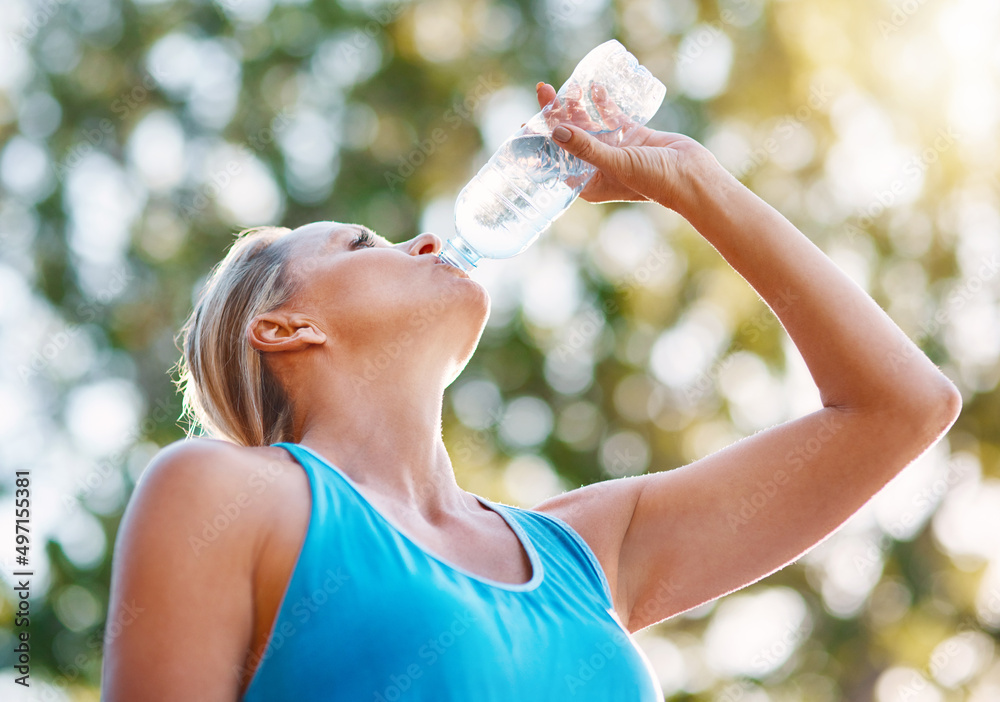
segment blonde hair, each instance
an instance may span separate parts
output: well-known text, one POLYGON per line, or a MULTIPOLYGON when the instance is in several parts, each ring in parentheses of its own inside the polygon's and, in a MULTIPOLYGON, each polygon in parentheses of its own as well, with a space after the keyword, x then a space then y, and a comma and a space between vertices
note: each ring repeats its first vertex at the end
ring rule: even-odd
POLYGON ((183 415, 189 420, 188 437, 205 433, 245 446, 264 446, 283 441, 292 441, 292 408, 286 395, 258 351, 249 344, 248 333, 251 320, 257 315, 271 311, 287 303, 295 291, 295 283, 286 272, 288 247, 280 242, 291 230, 283 227, 257 227, 240 232, 224 258, 212 270, 178 336, 182 357, 178 362, 179 378, 175 383, 183 393, 183 415))

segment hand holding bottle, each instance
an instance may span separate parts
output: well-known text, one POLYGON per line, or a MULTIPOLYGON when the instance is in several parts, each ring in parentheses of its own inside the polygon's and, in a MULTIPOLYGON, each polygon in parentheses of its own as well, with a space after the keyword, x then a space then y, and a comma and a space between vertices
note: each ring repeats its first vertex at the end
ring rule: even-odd
MULTIPOLYGON (((644 126, 635 126, 618 145, 612 145, 590 133, 603 130, 573 98, 558 99, 554 87, 546 83, 538 83, 537 98, 556 142, 568 152, 599 168, 579 196, 592 203, 616 201, 654 201, 676 210, 683 197, 689 167, 719 164, 713 154, 694 139, 681 134, 654 130, 644 126), (569 132, 568 140, 561 139, 560 125, 569 132)), ((607 125, 617 125, 624 117, 616 105, 608 99, 607 93, 598 87, 591 98, 601 112, 602 121, 607 125)))
MULTIPOLYGON (((590 138, 611 149, 624 144, 645 143, 633 134, 653 116, 665 96, 666 88, 618 42, 610 39, 587 53, 558 92, 552 90, 555 98, 505 141, 456 198, 455 236, 449 238, 438 257, 444 262, 469 272, 481 258, 508 258, 523 252, 573 201, 599 172, 599 168, 553 140, 552 128, 565 120, 584 125, 594 135, 590 138)), ((591 201, 653 197, 641 187, 636 187, 623 172, 614 185, 618 172, 609 160, 602 186, 588 188, 591 201)), ((580 146, 590 154, 594 147, 585 142, 580 146)))

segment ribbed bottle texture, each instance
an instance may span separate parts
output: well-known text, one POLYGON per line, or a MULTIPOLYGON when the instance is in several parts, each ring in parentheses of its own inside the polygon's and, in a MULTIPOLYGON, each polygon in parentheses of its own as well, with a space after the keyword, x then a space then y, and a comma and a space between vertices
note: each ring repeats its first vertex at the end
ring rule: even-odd
MULTIPOLYGON (((443 261, 467 271, 473 269, 482 257, 498 259, 513 257, 528 248, 549 225, 567 209, 596 172, 596 168, 568 153, 552 140, 549 116, 553 108, 549 104, 508 139, 459 194, 456 204, 456 235, 447 241, 440 255, 443 261)), ((666 92, 665 86, 646 69, 618 41, 612 40, 598 46, 584 57, 558 92, 556 102, 577 101, 598 128, 589 131, 607 144, 619 144, 636 128, 648 122, 662 102, 666 92), (605 108, 600 110, 593 97, 602 90, 606 93, 605 108)))

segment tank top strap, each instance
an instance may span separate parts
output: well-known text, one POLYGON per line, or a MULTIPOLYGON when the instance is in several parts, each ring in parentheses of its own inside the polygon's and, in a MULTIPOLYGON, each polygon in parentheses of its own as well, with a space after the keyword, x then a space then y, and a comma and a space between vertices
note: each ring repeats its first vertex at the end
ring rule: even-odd
POLYGON ((613 603, 606 575, 594 552, 578 532, 563 520, 549 514, 500 503, 491 503, 502 509, 521 526, 534 544, 553 579, 566 584, 578 598, 582 593, 590 593, 596 605, 604 609, 613 609, 613 603))

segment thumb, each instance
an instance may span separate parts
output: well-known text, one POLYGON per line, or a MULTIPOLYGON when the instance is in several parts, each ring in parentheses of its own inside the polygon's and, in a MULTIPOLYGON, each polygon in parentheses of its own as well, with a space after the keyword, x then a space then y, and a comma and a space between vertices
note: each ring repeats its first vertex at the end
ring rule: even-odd
POLYGON ((563 124, 556 127, 552 130, 552 137, 560 146, 570 153, 608 173, 617 176, 623 168, 622 157, 619 150, 604 143, 594 137, 584 130, 574 125, 563 124))

